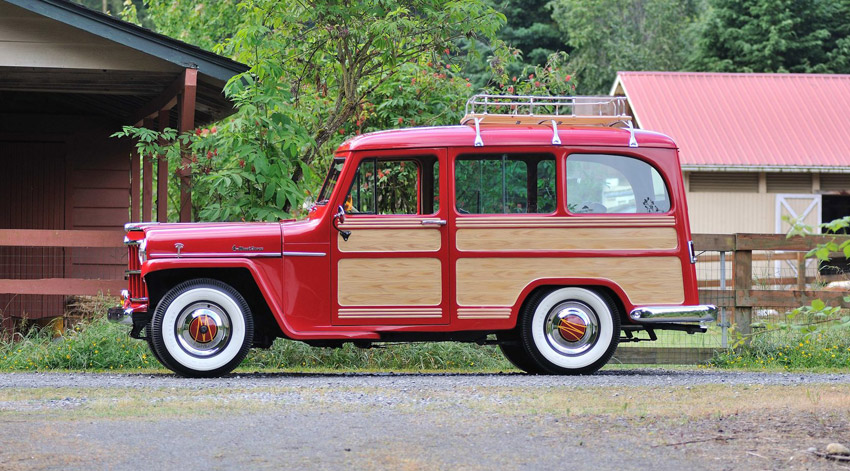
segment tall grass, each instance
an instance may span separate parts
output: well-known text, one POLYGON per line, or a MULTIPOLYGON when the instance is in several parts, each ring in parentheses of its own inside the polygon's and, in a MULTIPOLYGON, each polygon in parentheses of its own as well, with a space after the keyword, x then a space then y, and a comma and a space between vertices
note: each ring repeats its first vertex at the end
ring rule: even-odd
MULTIPOLYGON (((384 370, 419 371, 496 371, 513 369, 496 347, 465 344, 451 342, 437 343, 390 345, 382 348, 360 349, 349 344, 341 348, 313 348, 301 342, 278 339, 269 350, 254 349, 240 367, 243 370, 286 370, 306 371, 313 370, 365 371, 384 370)), ((23 335, 18 334, 13 338, 0 341, 0 370, 31 371, 70 370, 141 370, 161 367, 150 352, 145 341, 132 339, 127 336, 128 327, 111 323, 101 317, 81 322, 56 339, 51 329, 34 329, 23 335)))
POLYGON ((708 365, 723 368, 744 368, 798 370, 811 369, 850 369, 850 337, 846 329, 829 329, 821 332, 808 334, 788 332, 758 335, 752 338, 749 344, 716 353, 708 365))

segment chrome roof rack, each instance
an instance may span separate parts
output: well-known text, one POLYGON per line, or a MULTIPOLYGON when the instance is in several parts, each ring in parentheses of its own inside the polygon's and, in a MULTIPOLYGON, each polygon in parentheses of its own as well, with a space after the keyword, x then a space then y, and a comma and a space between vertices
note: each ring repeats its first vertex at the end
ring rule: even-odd
POLYGON ((626 111, 626 98, 621 96, 537 96, 480 94, 467 99, 465 113, 460 124, 474 124, 476 131, 475 146, 484 146, 480 133, 480 125, 551 125, 553 132, 552 145, 561 145, 558 133, 558 125, 576 126, 595 126, 604 127, 621 126, 630 129, 629 147, 637 147, 637 143, 632 125, 632 118, 626 111))

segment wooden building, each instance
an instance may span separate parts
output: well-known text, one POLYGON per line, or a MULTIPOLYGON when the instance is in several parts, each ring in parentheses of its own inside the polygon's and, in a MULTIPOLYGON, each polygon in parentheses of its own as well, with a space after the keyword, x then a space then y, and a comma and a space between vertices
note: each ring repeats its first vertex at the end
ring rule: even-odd
MULTIPOLYGON (((62 316, 65 296, 92 294, 108 291, 115 295, 124 285, 123 277, 126 264, 122 227, 128 220, 166 220, 168 162, 135 155, 132 141, 108 137, 126 124, 186 130, 229 116, 234 110, 221 91, 227 80, 248 69, 244 65, 65 0, 0 0, 0 169, 0 316, 6 329, 17 319, 62 316)), ((190 204, 181 204, 180 220, 191 220, 190 204)), ((180 196, 187 203, 187 192, 180 196)))
MULTIPOLYGON (((611 91, 611 95, 624 95, 638 127, 661 132, 671 136, 680 147, 680 159, 687 191, 691 228, 694 233, 721 234, 746 233, 787 233, 791 221, 798 220, 812 227, 850 214, 850 127, 844 125, 846 111, 850 108, 850 75, 697 73, 683 72, 619 72, 611 91)), ((830 266, 820 266, 812 260, 804 262, 795 254, 761 253, 752 267, 754 277, 762 279, 797 278, 801 263, 807 263, 806 276, 849 272, 846 259, 834 259, 830 266)), ((717 264, 708 263, 698 267, 700 279, 717 279, 719 271, 717 264)))
POLYGON ((687 190, 691 226, 694 233, 786 233, 789 227, 786 218, 799 219, 812 226, 850 214, 850 127, 844 125, 845 115, 850 106, 850 75, 689 73, 685 72, 619 72, 610 94, 626 96, 637 126, 667 134, 680 145, 680 158, 687 190))

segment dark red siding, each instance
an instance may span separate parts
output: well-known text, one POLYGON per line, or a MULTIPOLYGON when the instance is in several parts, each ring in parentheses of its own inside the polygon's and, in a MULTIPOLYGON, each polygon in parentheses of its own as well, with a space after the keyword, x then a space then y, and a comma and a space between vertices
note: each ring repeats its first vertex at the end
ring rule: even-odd
MULTIPOLYGON (((65 229, 65 147, 63 143, 54 142, 0 141, 0 229, 65 229)), ((0 247, 0 279, 15 279, 62 278, 65 271, 64 248, 0 247)), ((4 318, 12 317, 33 319, 61 315, 63 311, 63 296, 50 296, 0 294, 0 309, 4 318)))

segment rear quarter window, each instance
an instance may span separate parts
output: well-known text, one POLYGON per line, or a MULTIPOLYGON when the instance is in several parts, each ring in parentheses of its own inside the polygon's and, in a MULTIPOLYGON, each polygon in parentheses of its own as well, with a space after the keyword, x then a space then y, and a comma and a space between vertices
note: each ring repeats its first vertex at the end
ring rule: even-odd
POLYGON ((568 156, 566 169, 567 187, 567 204, 569 212, 577 214, 642 214, 667 213, 671 207, 668 187, 660 173, 647 162, 631 157, 607 154, 575 154, 568 156))

